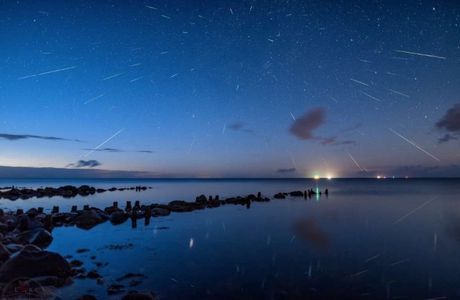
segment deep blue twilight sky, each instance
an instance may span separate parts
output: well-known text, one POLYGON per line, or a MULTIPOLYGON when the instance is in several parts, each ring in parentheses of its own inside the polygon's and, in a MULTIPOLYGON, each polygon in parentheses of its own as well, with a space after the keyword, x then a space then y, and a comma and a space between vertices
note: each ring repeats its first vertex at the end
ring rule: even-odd
POLYGON ((99 1, 4 1, 0 6, 0 166, 14 166, 146 171, 149 176, 233 177, 376 176, 460 176, 460 55, 460 3, 453 1, 208 1, 189 0, 99 1))

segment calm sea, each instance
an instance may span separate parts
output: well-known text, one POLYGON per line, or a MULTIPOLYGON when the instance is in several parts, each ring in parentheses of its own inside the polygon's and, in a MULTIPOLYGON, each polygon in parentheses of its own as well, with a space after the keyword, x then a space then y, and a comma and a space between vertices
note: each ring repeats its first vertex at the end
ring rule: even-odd
POLYGON ((11 201, 0 200, 1 208, 15 209, 42 206, 48 209, 57 204, 65 211, 71 206, 89 204, 103 209, 114 201, 139 200, 143 203, 162 203, 174 200, 194 200, 197 194, 218 195, 222 198, 259 192, 270 197, 275 193, 312 188, 329 189, 329 196, 309 199, 290 198, 262 203, 253 203, 250 208, 229 205, 187 213, 174 213, 167 217, 153 218, 147 227, 141 220, 134 230, 129 221, 116 227, 107 222, 88 231, 71 227, 53 229, 54 240, 48 249, 82 260, 87 270, 95 269, 104 277, 105 283, 101 285, 90 279, 75 280, 73 284, 55 291, 59 296, 71 299, 86 293, 107 298, 106 288, 126 273, 142 273, 146 275, 136 287, 129 287, 130 280, 122 281, 127 290, 152 290, 162 299, 437 299, 460 299, 460 179, 392 180, 337 180, 159 180, 140 181, 122 180, 58 180, 0 181, 0 186, 14 185, 31 187, 87 184, 102 188, 141 185, 152 186, 151 190, 139 193, 130 191, 99 194, 93 196, 68 199, 50 198, 11 201), (89 252, 78 254, 75 250, 88 247, 89 252), (97 268, 97 261, 107 265, 97 268))

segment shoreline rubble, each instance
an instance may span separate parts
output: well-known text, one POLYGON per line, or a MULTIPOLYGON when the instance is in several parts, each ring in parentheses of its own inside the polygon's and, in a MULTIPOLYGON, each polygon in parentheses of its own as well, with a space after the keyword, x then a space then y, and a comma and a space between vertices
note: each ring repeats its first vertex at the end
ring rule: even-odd
MULTIPOLYGON (((173 213, 180 213, 189 212, 228 205, 242 205, 249 209, 252 202, 268 202, 272 199, 281 200, 287 197, 309 199, 323 195, 328 196, 327 188, 324 193, 310 189, 303 191, 295 191, 287 193, 277 193, 271 198, 265 197, 260 193, 221 199, 218 195, 212 196, 198 195, 193 203, 181 200, 175 200, 165 204, 142 204, 138 201, 132 202, 128 200, 122 209, 116 200, 111 206, 101 209, 87 205, 80 209, 74 205, 69 212, 60 212, 59 206, 54 206, 50 212, 46 213, 42 207, 32 208, 26 211, 19 209, 15 211, 5 211, 0 208, 0 287, 3 291, 11 289, 15 292, 15 284, 22 284, 11 282, 18 278, 27 278, 36 285, 43 286, 59 287, 70 283, 75 279, 88 278, 103 282, 96 270, 87 271, 76 261, 57 253, 45 250, 53 240, 52 234, 53 228, 65 226, 75 226, 84 230, 88 230, 107 221, 116 226, 124 223, 130 219, 132 228, 137 228, 137 220, 144 219, 146 226, 150 224, 151 218, 167 216, 173 213)), ((99 190, 88 186, 83 186, 79 188, 62 188, 53 189, 62 196, 63 191, 71 190, 73 194, 79 194, 81 190, 86 195, 99 190)), ((116 292, 117 288, 112 286, 107 289, 108 294, 116 292)), ((146 190, 148 187, 134 187, 136 191, 146 190)), ((126 294, 127 299, 134 295, 126 294)), ((125 188, 114 190, 127 190, 125 188)), ((120 288, 120 292, 126 291, 120 288)))

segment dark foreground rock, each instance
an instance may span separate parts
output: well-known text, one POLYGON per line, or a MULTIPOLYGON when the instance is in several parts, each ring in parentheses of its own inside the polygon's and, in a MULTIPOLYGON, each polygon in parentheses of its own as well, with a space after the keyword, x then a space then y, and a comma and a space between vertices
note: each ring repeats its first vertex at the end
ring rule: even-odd
POLYGON ((59 254, 54 252, 44 251, 37 247, 32 245, 27 245, 17 253, 11 256, 0 268, 0 282, 8 282, 15 278, 28 278, 48 276, 53 276, 62 280, 64 280, 70 276, 71 270, 69 263, 59 254))

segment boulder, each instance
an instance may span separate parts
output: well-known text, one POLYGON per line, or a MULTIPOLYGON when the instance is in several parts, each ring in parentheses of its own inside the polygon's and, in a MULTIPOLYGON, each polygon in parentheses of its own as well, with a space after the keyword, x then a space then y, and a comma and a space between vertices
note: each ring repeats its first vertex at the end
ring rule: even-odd
POLYGON ((90 229, 95 226, 106 221, 108 219, 107 216, 100 211, 95 209, 91 209, 89 210, 83 211, 80 215, 73 220, 74 223, 77 227, 85 229, 90 229))
POLYGON ((28 278, 46 276, 54 276, 60 278, 66 278, 70 275, 71 269, 69 264, 62 256, 57 253, 47 251, 43 251, 37 247, 32 245, 27 245, 17 253, 13 254, 0 268, 0 282, 7 282, 14 278, 23 277, 28 278))
POLYGON ((8 249, 9 248, 6 248, 1 242, 0 244, 0 262, 4 262, 5 261, 10 257, 11 253, 8 249))
POLYGON ((196 202, 199 203, 206 204, 208 199, 207 198, 206 196, 202 194, 202 195, 196 197, 196 202))
POLYGON ((127 213, 126 214, 123 210, 119 210, 115 212, 113 212, 110 216, 110 222, 114 225, 118 225, 124 223, 128 218, 129 217, 127 213))
POLYGON ((301 191, 293 191, 289 193, 290 196, 301 197, 305 196, 303 195, 305 194, 301 191))
POLYGON ((52 235, 46 230, 42 228, 38 228, 31 230, 25 231, 16 235, 17 240, 22 244, 32 244, 41 248, 45 248, 50 245, 53 239, 52 235))
POLYGON ((170 214, 170 210, 166 208, 159 207, 156 207, 152 208, 152 216, 156 217, 157 216, 166 216, 170 214))
POLYGON ((274 195, 273 198, 278 199, 285 199, 286 197, 284 193, 278 193, 274 195))

